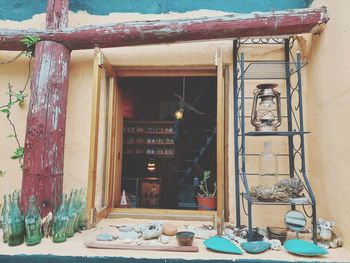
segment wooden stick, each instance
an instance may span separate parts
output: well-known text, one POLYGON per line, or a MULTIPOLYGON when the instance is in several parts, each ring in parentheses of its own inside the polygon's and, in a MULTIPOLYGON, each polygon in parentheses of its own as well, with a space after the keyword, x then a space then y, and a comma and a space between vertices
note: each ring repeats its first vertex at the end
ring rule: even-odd
POLYGON ((85 244, 84 245, 89 248, 108 249, 132 250, 140 250, 159 251, 180 252, 198 252, 199 248, 196 246, 164 246, 150 245, 152 246, 146 245, 133 245, 121 244, 103 243, 99 243, 92 241, 87 241, 83 243, 85 244))

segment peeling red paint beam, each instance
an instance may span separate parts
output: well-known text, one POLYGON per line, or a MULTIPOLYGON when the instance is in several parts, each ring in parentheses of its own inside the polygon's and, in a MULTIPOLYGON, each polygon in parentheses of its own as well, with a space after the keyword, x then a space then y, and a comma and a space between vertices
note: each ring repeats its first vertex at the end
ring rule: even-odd
POLYGON ((96 25, 56 30, 39 31, 37 30, 18 30, 0 29, 0 50, 23 50, 20 40, 26 36, 37 36, 44 40, 55 41, 63 44, 72 50, 85 49, 91 49, 97 46, 102 48, 165 43, 175 43, 175 42, 246 37, 289 35, 296 34, 314 32, 320 29, 320 25, 327 23, 328 19, 327 11, 325 7, 313 9, 302 9, 264 13, 255 13, 243 15, 229 15, 218 17, 206 17, 194 19, 185 19, 157 21, 145 21, 131 22, 103 25, 96 25))

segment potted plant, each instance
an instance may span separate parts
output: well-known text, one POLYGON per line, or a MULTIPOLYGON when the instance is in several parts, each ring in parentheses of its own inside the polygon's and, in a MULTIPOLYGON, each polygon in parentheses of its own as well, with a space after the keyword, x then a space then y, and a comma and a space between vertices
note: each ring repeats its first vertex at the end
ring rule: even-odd
POLYGON ((209 183, 211 175, 211 171, 209 170, 207 171, 203 171, 203 177, 199 185, 199 190, 197 194, 197 201, 199 209, 200 210, 216 210, 217 199, 216 196, 217 186, 216 188, 216 183, 215 181, 211 187, 210 183, 209 183))

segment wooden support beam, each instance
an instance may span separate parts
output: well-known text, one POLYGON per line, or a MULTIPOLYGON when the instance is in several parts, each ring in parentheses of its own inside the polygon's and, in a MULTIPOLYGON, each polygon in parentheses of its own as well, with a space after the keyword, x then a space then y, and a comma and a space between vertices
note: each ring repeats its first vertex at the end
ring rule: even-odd
POLYGON ((219 39, 242 37, 275 36, 315 32, 319 30, 321 24, 327 23, 328 19, 326 7, 312 9, 303 9, 263 13, 256 13, 240 15, 227 15, 219 17, 205 17, 194 19, 183 19, 171 20, 127 22, 105 25, 96 25, 56 30, 48 30, 44 31, 36 30, 18 30, 0 29, 0 50, 23 50, 24 48, 20 42, 21 39, 26 36, 37 36, 44 40, 59 42, 72 50, 83 49, 91 49, 97 46, 101 48, 153 44, 200 40, 219 39))
MULTIPOLYGON (((39 42, 36 47, 31 84, 31 96, 27 119, 26 135, 24 149, 24 169, 22 181, 22 197, 21 201, 23 211, 26 211, 28 199, 30 195, 36 195, 42 216, 46 216, 49 211, 53 211, 58 204, 59 198, 62 193, 65 131, 68 83, 70 55, 70 50, 63 45, 56 42, 47 40, 39 42)), ((67 25, 68 11, 68 0, 49 0, 47 11, 47 29, 58 29, 67 25)))

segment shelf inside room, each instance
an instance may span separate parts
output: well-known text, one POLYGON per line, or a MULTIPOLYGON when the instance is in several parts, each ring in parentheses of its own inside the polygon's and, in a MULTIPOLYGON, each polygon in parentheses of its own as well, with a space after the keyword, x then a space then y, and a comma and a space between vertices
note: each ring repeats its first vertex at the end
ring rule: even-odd
POLYGON ((175 121, 124 121, 124 153, 128 155, 142 155, 155 158, 175 158, 175 142, 174 135, 175 135, 174 128, 175 121))

